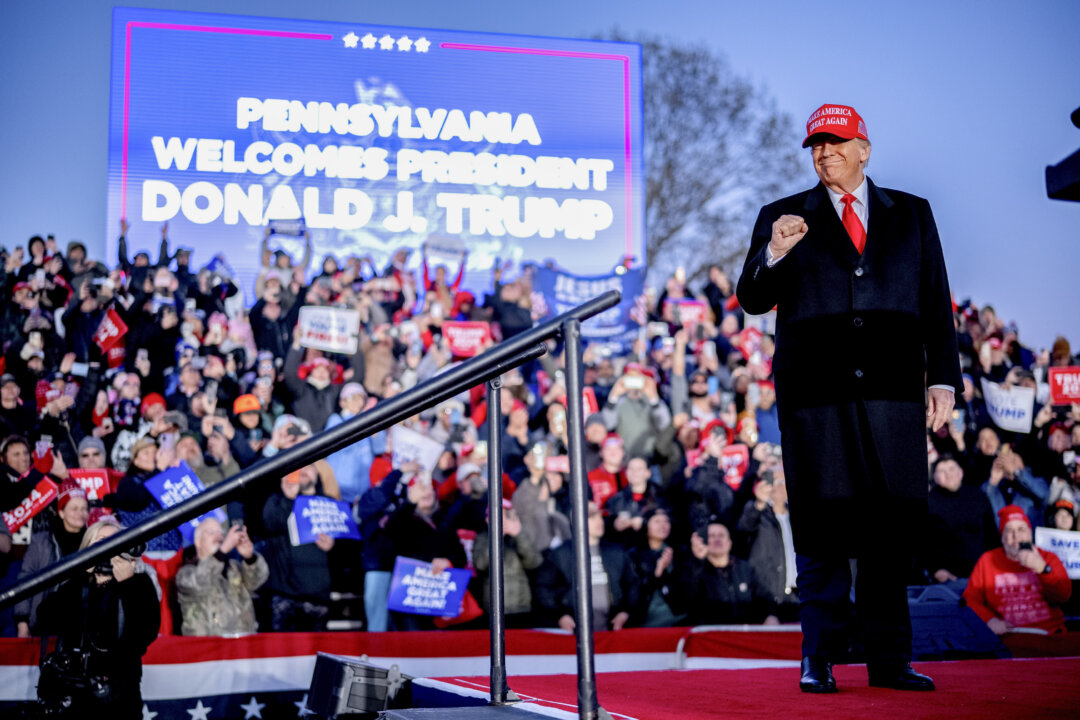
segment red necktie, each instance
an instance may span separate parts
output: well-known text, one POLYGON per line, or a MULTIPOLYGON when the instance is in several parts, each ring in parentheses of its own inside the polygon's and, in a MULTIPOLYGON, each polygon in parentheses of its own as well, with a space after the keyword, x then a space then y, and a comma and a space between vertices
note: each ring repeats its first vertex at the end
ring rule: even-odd
POLYGON ((862 223, 852 206, 856 199, 852 194, 847 194, 842 197, 841 201, 844 205, 842 216, 842 223, 849 235, 857 251, 862 254, 865 246, 866 238, 866 233, 862 223))

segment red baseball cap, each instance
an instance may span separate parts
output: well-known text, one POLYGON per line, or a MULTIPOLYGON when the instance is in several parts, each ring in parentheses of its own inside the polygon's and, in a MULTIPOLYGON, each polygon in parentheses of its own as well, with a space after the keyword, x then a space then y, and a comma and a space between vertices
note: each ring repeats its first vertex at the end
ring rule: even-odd
POLYGON ((1010 521, 1019 520, 1025 522, 1031 529, 1031 522, 1023 509, 1015 505, 1007 505, 998 511, 999 523, 999 532, 1003 532, 1006 524, 1010 521))
POLYGON ((623 446, 623 441, 620 435, 613 432, 608 434, 604 441, 603 440, 602 446, 607 446, 612 445, 619 446, 623 446))
POLYGON ((166 408, 166 402, 163 396, 158 393, 148 393, 142 400, 140 407, 140 414, 144 415, 151 406, 158 405, 166 408))
POLYGON ((850 106, 831 104, 824 104, 812 113, 807 121, 807 135, 802 144, 804 148, 813 144, 813 139, 819 135, 831 135, 847 140, 858 138, 869 141, 865 122, 857 112, 850 106))

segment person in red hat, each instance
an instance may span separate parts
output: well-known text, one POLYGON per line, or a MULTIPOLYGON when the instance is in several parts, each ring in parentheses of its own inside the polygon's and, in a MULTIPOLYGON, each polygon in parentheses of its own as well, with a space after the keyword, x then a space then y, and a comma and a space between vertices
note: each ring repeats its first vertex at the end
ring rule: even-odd
POLYGON ((933 690, 933 680, 910 669, 911 633, 904 572, 912 560, 909 528, 927 513, 926 427, 936 431, 948 421, 962 384, 950 291, 941 244, 928 201, 913 195, 876 185, 864 173, 872 152, 866 122, 852 106, 825 103, 809 116, 804 142, 820 182, 815 187, 764 206, 759 214, 735 295, 747 314, 762 314, 777 308, 773 370, 797 566, 803 636, 802 691, 836 693, 830 664, 847 650, 852 557, 857 561, 855 604, 871 685, 906 690, 933 690))
POLYGON ((588 473, 587 477, 592 498, 599 508, 603 508, 609 498, 626 486, 627 482, 624 467, 625 452, 622 438, 617 433, 609 433, 601 445, 600 453, 601 457, 601 466, 588 473))
POLYGON ((293 398, 292 412, 310 423, 314 431, 319 432, 323 430, 328 419, 338 409, 340 393, 343 385, 344 375, 339 365, 324 357, 319 356, 307 362, 301 363, 303 352, 298 332, 286 357, 284 373, 284 381, 293 398))
POLYGON ((1002 547, 984 553, 975 566, 963 596, 968 605, 998 636, 1017 628, 1037 628, 1052 633, 1065 631, 1064 614, 1059 606, 1070 599, 1072 587, 1066 570, 1060 559, 1053 552, 1033 547, 1032 523, 1023 509, 1015 505, 1007 505, 998 512, 1002 547))

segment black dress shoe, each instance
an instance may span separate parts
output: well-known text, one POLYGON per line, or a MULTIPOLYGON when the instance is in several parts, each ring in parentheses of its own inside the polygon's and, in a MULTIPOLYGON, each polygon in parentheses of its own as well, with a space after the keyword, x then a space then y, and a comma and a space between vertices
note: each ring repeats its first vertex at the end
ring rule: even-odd
POLYGON ((886 669, 877 668, 869 670, 869 686, 912 691, 935 691, 935 684, 931 678, 913 670, 909 664, 886 669))
POLYGON ((801 669, 801 676, 799 685, 802 692, 815 693, 834 693, 838 692, 832 672, 832 665, 823 658, 812 656, 802 658, 801 669))

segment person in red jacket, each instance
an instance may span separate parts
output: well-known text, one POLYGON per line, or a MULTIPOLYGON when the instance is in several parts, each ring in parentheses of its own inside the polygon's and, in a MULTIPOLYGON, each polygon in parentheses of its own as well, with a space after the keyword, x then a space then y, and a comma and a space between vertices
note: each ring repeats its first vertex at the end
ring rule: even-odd
POLYGON ((591 491, 592 499, 602 509, 608 499, 627 485, 624 463, 625 453, 622 439, 617 433, 609 433, 601 446, 600 454, 602 462, 601 466, 588 473, 587 478, 591 491))
POLYGON ((1037 628, 1052 633, 1065 631, 1064 613, 1059 606, 1071 596, 1071 583, 1063 564, 1053 552, 1033 547, 1031 524, 1025 512, 1019 506, 1007 505, 998 512, 1003 547, 984 553, 976 564, 964 594, 967 603, 998 636, 1018 627, 1037 628))

